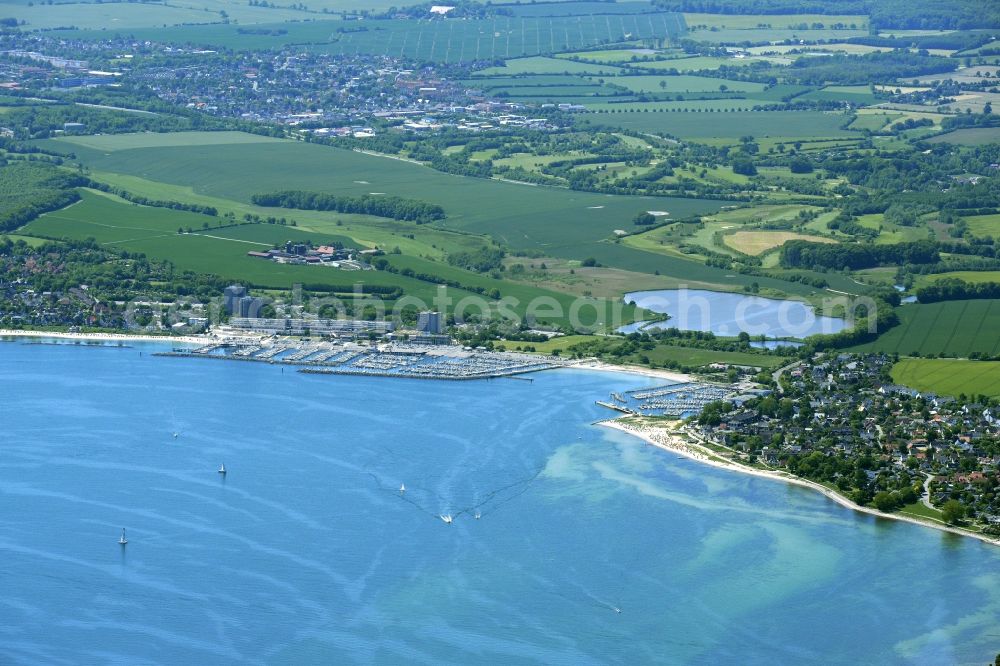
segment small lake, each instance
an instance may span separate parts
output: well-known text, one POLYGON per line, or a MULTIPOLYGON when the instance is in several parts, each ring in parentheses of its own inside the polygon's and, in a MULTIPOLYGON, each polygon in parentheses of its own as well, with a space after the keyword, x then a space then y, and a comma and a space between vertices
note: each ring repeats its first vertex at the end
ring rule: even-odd
POLYGON ((794 341, 769 339, 762 341, 758 340, 749 342, 749 346, 752 348, 774 350, 782 347, 797 348, 804 346, 805 343, 794 341))
POLYGON ((710 331, 721 336, 735 336, 744 331, 753 336, 763 335, 772 338, 801 338, 820 333, 837 333, 847 327, 844 319, 817 315, 812 306, 802 302, 767 298, 742 294, 699 290, 676 289, 633 292, 625 295, 624 300, 655 312, 669 315, 669 321, 655 323, 641 322, 620 328, 619 332, 628 333, 643 329, 675 327, 684 330, 710 331))

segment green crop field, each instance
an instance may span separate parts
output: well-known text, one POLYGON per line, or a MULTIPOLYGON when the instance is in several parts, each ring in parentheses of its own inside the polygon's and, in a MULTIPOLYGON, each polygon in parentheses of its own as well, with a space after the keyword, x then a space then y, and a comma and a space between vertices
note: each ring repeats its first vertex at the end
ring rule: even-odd
POLYGON ((145 148, 221 145, 253 143, 266 143, 280 140, 260 135, 231 131, 195 131, 176 133, 157 133, 151 132, 127 134, 114 134, 73 136, 69 141, 76 145, 104 152, 145 148))
MULTIPOLYGON (((704 113, 672 113, 632 112, 605 114, 582 114, 577 117, 577 125, 582 128, 604 126, 621 128, 647 132, 670 134, 682 138, 694 139, 717 138, 733 139, 746 135, 761 137, 780 137, 792 140, 803 138, 833 138, 857 136, 857 134, 841 128, 853 117, 844 114, 806 111, 758 112, 727 112, 723 115, 704 113)), ((749 107, 753 102, 745 101, 744 106, 749 107)))
MULTIPOLYGON (((380 247, 388 249, 398 247, 407 254, 440 257, 445 253, 475 249, 483 245, 484 239, 475 235, 366 215, 336 215, 321 211, 297 211, 285 211, 285 216, 297 220, 298 229, 327 234, 341 234, 351 237, 358 247, 380 247)), ((103 171, 93 171, 90 176, 99 181, 154 200, 168 200, 215 207, 221 215, 231 213, 241 219, 246 213, 266 217, 274 214, 274 210, 228 199, 195 193, 193 188, 154 181, 132 176, 103 171)))
POLYGON ((869 130, 874 132, 880 130, 890 123, 902 118, 902 114, 876 113, 859 113, 849 127, 851 130, 869 130))
MULTIPOLYGON (((171 261, 177 269, 215 274, 262 287, 286 289, 296 284, 322 284, 340 288, 357 283, 384 286, 400 286, 410 295, 429 301, 434 296, 436 285, 400 275, 375 271, 344 271, 326 267, 278 264, 246 256, 247 251, 265 248, 282 241, 347 242, 347 238, 270 225, 216 229, 210 228, 219 222, 217 218, 168 209, 138 206, 107 195, 84 192, 83 199, 70 207, 44 215, 24 227, 22 233, 55 238, 94 238, 97 242, 112 245, 125 250, 143 253, 151 259, 171 261), (192 227, 192 233, 177 234, 177 228, 192 227), (201 228, 206 221, 209 228, 201 228)), ((457 298, 472 293, 455 289, 457 298)))
MULTIPOLYGON (((768 368, 778 368, 789 360, 785 357, 741 352, 733 352, 709 350, 677 346, 658 345, 651 350, 642 352, 654 363, 661 364, 670 361, 693 367, 707 366, 713 363, 720 363, 768 368)), ((625 359, 635 362, 639 361, 638 356, 633 359, 625 359)))
POLYGON ((867 86, 829 86, 819 90, 808 92, 796 98, 800 100, 821 101, 840 101, 849 103, 860 106, 869 105, 877 103, 878 99, 872 94, 867 86))
POLYGON ((714 78, 685 75, 666 76, 635 75, 631 76, 617 76, 607 82, 622 87, 634 92, 665 92, 674 93, 717 92, 724 87, 731 91, 752 93, 764 91, 765 85, 760 83, 732 81, 714 78))
POLYGON ((873 342, 855 347, 855 351, 874 351, 906 355, 917 353, 922 355, 935 354, 943 352, 965 357, 974 351, 992 355, 1000 352, 1000 336, 996 335, 1000 327, 1000 300, 965 300, 926 304, 912 304, 898 308, 900 324, 886 332, 873 342))
MULTIPOLYGON (((590 243, 609 238, 647 204, 647 199, 597 194, 455 176, 410 163, 314 144, 286 141, 263 144, 237 144, 120 150, 110 155, 61 139, 44 143, 65 150, 71 146, 83 162, 97 171, 107 171, 191 188, 197 194, 248 203, 251 194, 286 189, 312 190, 354 196, 377 192, 441 204, 447 213, 444 227, 492 236, 514 248, 549 250, 568 241, 590 243)), ((705 200, 656 198, 656 207, 670 210, 675 217, 716 211, 720 203, 705 200)), ((298 217, 298 211, 279 210, 281 215, 298 217)))
MULTIPOLYGON (((717 99, 649 102, 628 101, 628 98, 610 99, 597 98, 583 102, 587 109, 595 112, 615 114, 627 112, 660 113, 669 113, 674 114, 691 112, 736 113, 745 111, 761 103, 754 100, 722 98, 717 99)), ((598 123, 598 118, 605 118, 603 115, 593 116, 587 115, 584 120, 598 123)), ((618 121, 617 116, 610 116, 607 121, 612 124, 618 121)), ((726 117, 713 116, 716 122, 724 122, 726 117)), ((677 116, 671 114, 671 120, 677 116)))
POLYGON ((615 49, 617 50, 586 51, 567 53, 559 53, 556 58, 573 59, 580 59, 592 62, 616 64, 626 64, 649 54, 649 50, 637 49, 615 49))
MULTIPOLYGON (((215 48, 246 49, 280 48, 292 45, 307 50, 335 55, 380 55, 439 62, 462 62, 514 58, 590 47, 606 41, 619 42, 629 39, 674 38, 685 32, 683 17, 677 13, 659 12, 644 14, 585 14, 550 17, 516 16, 498 16, 487 19, 453 20, 422 20, 392 19, 364 22, 321 20, 292 23, 272 23, 260 27, 272 31, 263 35, 246 31, 235 25, 189 25, 166 28, 129 30, 129 34, 137 39, 166 40, 215 48)), ((71 33, 73 37, 85 39, 106 39, 111 31, 91 30, 71 33)))
POLYGON ((734 67, 739 66, 750 66, 755 62, 759 62, 762 58, 743 58, 739 59, 723 57, 701 56, 675 58, 662 60, 621 63, 629 68, 633 68, 637 70, 647 69, 656 70, 676 70, 681 73, 702 70, 715 70, 722 66, 734 67))
POLYGON ((90 237, 102 244, 119 244, 128 249, 134 249, 134 243, 176 234, 179 228, 202 229, 204 223, 218 225, 218 218, 199 214, 162 208, 140 206, 100 193, 84 192, 82 200, 64 209, 43 215, 22 228, 22 232, 27 234, 58 239, 63 237, 81 239, 90 237))
POLYGON ((789 14, 718 14, 685 12, 684 16, 689 27, 703 26, 734 30, 742 30, 757 29, 764 25, 776 29, 793 29, 801 24, 811 24, 822 23, 825 27, 838 23, 848 26, 854 24, 857 29, 865 29, 868 25, 868 17, 864 15, 789 14))
POLYGON ((52 5, 42 1, 24 3, 4 2, 4 16, 24 21, 27 30, 47 30, 58 28, 75 27, 84 30, 99 30, 109 28, 121 30, 192 24, 223 23, 222 11, 242 24, 250 24, 307 19, 316 15, 298 9, 271 7, 256 7, 237 0, 177 0, 170 3, 94 2, 59 2, 57 11, 52 5))
POLYGON ((556 74, 596 75, 613 75, 623 72, 621 68, 607 65, 584 63, 549 57, 539 56, 533 56, 506 60, 502 66, 491 67, 475 72, 473 76, 480 77, 556 74))
POLYGON ((927 143, 944 143, 976 146, 1000 142, 1000 127, 992 128, 976 128, 960 129, 941 135, 927 139, 927 143))
POLYGON ((894 382, 925 392, 933 392, 944 395, 955 396, 962 394, 975 396, 980 395, 995 397, 1000 396, 1000 361, 978 361, 943 359, 903 359, 894 365, 891 372, 894 382))
MULTIPOLYGON (((101 137, 89 137, 87 148, 70 137, 42 142, 48 148, 71 150, 99 178, 146 196, 216 206, 221 212, 252 213, 296 219, 301 231, 343 235, 366 245, 397 246, 408 254, 441 258, 442 247, 457 248, 483 242, 477 235, 488 235, 512 249, 539 251, 551 257, 579 260, 590 257, 609 267, 654 274, 728 290, 740 289, 756 281, 764 288, 805 298, 816 291, 808 286, 776 279, 732 273, 678 256, 666 256, 615 243, 614 230, 628 227, 637 212, 649 209, 668 210, 675 219, 718 211, 722 202, 679 198, 610 196, 551 187, 522 185, 450 175, 407 162, 303 142, 230 143, 209 146, 191 145, 192 138, 178 133, 176 146, 124 149, 109 153, 102 150, 101 137), (433 225, 416 225, 363 216, 342 216, 324 212, 258 208, 248 204, 251 194, 284 189, 302 189, 349 195, 380 193, 438 203, 446 210, 446 219, 433 225)), ((162 233, 176 232, 177 226, 201 226, 201 215, 188 222, 170 223, 162 233)), ((169 238, 170 252, 179 251, 178 238, 169 238)), ((168 256, 144 245, 141 250, 168 256)), ((219 249, 234 242, 217 240, 219 249)), ((120 146, 121 136, 106 139, 120 146)))
POLYGON ((991 236, 996 237, 1000 236, 1000 214, 975 216, 963 218, 971 232, 978 236, 991 236))

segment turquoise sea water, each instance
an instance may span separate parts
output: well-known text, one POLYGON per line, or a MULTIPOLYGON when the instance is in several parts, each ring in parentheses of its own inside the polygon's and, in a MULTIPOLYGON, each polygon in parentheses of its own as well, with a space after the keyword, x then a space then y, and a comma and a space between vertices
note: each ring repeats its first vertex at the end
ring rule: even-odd
POLYGON ((127 349, 8 344, 0 345, 0 663, 209 663, 766 664, 987 663, 1000 651, 1000 548, 918 527, 855 514, 806 489, 701 466, 590 422, 610 415, 593 401, 656 381, 608 373, 559 370, 534 375, 535 381, 454 382, 306 376, 268 365, 151 357, 151 343, 127 349), (130 541, 124 550, 115 542, 124 526, 130 541))

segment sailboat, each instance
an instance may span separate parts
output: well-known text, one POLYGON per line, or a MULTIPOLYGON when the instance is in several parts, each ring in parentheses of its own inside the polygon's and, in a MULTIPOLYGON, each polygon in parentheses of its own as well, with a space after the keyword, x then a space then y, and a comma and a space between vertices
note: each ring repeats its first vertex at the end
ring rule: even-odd
POLYGON ((222 475, 226 475, 228 473, 227 472, 225 467, 223 463, 218 470, 218 473, 222 475))
POLYGON ((173 433, 173 438, 178 438, 178 433, 176 432, 173 433))
POLYGON ((400 488, 399 489, 400 494, 402 494, 406 492, 405 484, 401 484, 400 488))
POLYGON ((452 524, 453 520, 452 516, 449 514, 445 514, 440 516, 440 517, 444 523, 448 524, 452 524))
POLYGON ((478 520, 481 518, 481 514, 480 512, 476 512, 474 515, 474 517, 477 521, 478 520))
POLYGON ((125 546, 128 542, 127 538, 126 537, 125 529, 123 527, 121 536, 118 542, 121 546, 125 546))

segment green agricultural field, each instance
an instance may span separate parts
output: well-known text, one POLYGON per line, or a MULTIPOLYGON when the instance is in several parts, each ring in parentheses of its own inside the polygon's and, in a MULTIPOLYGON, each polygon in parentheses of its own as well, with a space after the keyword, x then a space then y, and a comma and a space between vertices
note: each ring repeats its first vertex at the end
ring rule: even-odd
POLYGON ((47 240, 29 236, 14 234, 0 234, 0 241, 9 240, 15 243, 19 241, 23 241, 30 246, 35 247, 43 245, 47 240))
POLYGON ((928 285, 941 280, 950 279, 959 279, 969 283, 1000 282, 1000 271, 954 271, 952 272, 916 276, 916 286, 920 287, 928 285))
POLYGON ((859 113, 849 127, 849 129, 862 131, 865 130, 876 132, 884 128, 886 125, 902 118, 902 114, 877 113, 867 113, 863 114, 859 113))
POLYGON ((943 395, 956 396, 960 394, 973 395, 1000 396, 1000 361, 978 361, 943 359, 903 359, 894 365, 891 372, 894 382, 925 392, 933 392, 943 395))
MULTIPOLYGON (((299 230, 329 235, 342 235, 350 237, 356 247, 378 247, 390 250, 397 247, 407 254, 440 258, 446 253, 478 249, 486 242, 485 238, 472 234, 456 232, 429 226, 364 215, 344 215, 318 211, 282 211, 277 217, 285 216, 296 221, 299 230)), ((154 200, 167 200, 215 207, 221 216, 230 212, 240 219, 247 213, 265 217, 276 214, 274 210, 232 200, 198 194, 190 187, 173 185, 110 172, 92 171, 90 176, 99 181, 154 200)))
POLYGON ((923 355, 946 353, 963 357, 975 352, 993 355, 1000 352, 1000 336, 996 335, 1000 327, 1000 300, 966 300, 924 304, 905 305, 898 308, 900 323, 883 334, 873 342, 851 348, 855 351, 866 352, 873 351, 909 355, 915 353, 923 355))
POLYGON ((704 139, 709 138, 736 139, 747 134, 756 137, 779 137, 789 142, 801 139, 822 137, 827 138, 851 137, 853 133, 841 127, 853 117, 837 113, 784 111, 778 112, 758 111, 719 113, 669 113, 631 112, 608 114, 580 114, 577 118, 577 125, 581 128, 605 126, 646 132, 667 134, 687 139, 704 139))
POLYGON ((801 95, 796 99, 811 101, 829 101, 848 102, 854 105, 863 106, 874 104, 879 101, 867 86, 827 86, 827 87, 801 95))
POLYGON ((925 226, 901 226, 885 221, 883 213, 860 215, 857 220, 862 227, 881 232, 875 242, 879 244, 890 244, 920 240, 927 238, 930 230, 925 226))
POLYGON ((191 132, 157 133, 151 132, 127 134, 86 135, 67 137, 63 140, 69 143, 103 152, 112 152, 135 149, 193 146, 223 145, 274 142, 280 139, 242 132, 228 131, 194 131, 191 132))
POLYGON ((595 75, 613 75, 623 72, 621 68, 612 66, 584 63, 542 56, 533 56, 506 60, 503 66, 491 67, 475 72, 473 76, 482 77, 554 74, 595 75))
POLYGON ((43 215, 20 229, 25 234, 56 239, 65 238, 81 239, 90 237, 102 244, 119 244, 130 249, 132 243, 176 235, 179 228, 202 229, 204 224, 217 225, 219 221, 216 217, 169 209, 139 206, 102 193, 84 191, 81 201, 61 210, 43 215))
POLYGON ((1000 214, 975 216, 963 218, 969 229, 974 235, 1000 237, 1000 214))
MULTIPOLYGON (((731 113, 743 112, 759 104, 766 105, 759 101, 738 98, 698 99, 678 101, 643 102, 627 100, 630 98, 613 99, 597 98, 583 102, 588 110, 600 114, 615 114, 629 112, 656 113, 669 113, 673 114, 694 112, 731 113)), ((586 121, 598 122, 603 115, 586 116, 586 121)), ((727 116, 711 116, 717 122, 727 122, 727 116)), ((617 116, 611 116, 607 122, 612 124, 617 122, 617 116)))
POLYGON ((992 128, 976 128, 960 129, 925 140, 929 143, 944 143, 962 145, 969 145, 976 146, 1000 142, 1000 127, 992 128))
POLYGON ((296 141, 132 149, 108 153, 60 139, 42 142, 47 148, 73 150, 79 159, 103 179, 112 178, 136 193, 163 188, 158 198, 189 201, 191 197, 241 217, 245 211, 297 220, 300 230, 342 235, 372 244, 377 231, 379 247, 398 247, 414 255, 442 256, 438 239, 454 244, 465 237, 475 244, 477 235, 489 235, 513 250, 539 251, 551 257, 579 260, 590 257, 608 267, 665 276, 724 289, 740 289, 756 281, 762 288, 803 297, 816 291, 805 285, 769 278, 729 273, 694 260, 651 253, 614 242, 614 230, 628 227, 636 213, 642 210, 667 210, 676 219, 718 211, 721 202, 680 198, 611 196, 540 186, 521 185, 450 175, 408 162, 296 141), (395 226, 398 231, 373 223, 377 218, 358 219, 321 212, 256 208, 248 204, 251 194, 284 189, 302 189, 356 196, 375 192, 438 203, 444 207, 448 218, 434 225, 395 226), (436 240, 422 237, 424 232, 439 234, 436 240))
MULTIPOLYGON (((661 364, 670 361, 686 366, 695 367, 701 367, 716 363, 751 366, 767 368, 777 368, 789 361, 785 357, 743 352, 718 351, 678 346, 657 345, 654 349, 640 353, 654 363, 661 364)), ((639 355, 632 357, 625 357, 625 362, 640 363, 639 355)))
POLYGON ((605 64, 626 64, 655 54, 647 49, 617 49, 615 50, 600 50, 564 53, 557 54, 556 57, 562 59, 578 59, 605 64))
POLYGON ((868 36, 867 30, 834 30, 830 29, 816 30, 785 29, 773 28, 747 29, 726 29, 715 30, 691 29, 688 34, 689 39, 716 44, 736 44, 792 41, 816 42, 826 40, 841 40, 851 38, 868 36))
POLYGON ((39 1, 32 3, 5 3, 4 16, 18 19, 25 22, 24 28, 28 30, 50 30, 56 28, 76 27, 82 30, 100 30, 107 29, 126 30, 188 24, 223 23, 222 11, 241 24, 256 24, 283 21, 309 19, 317 15, 296 9, 272 7, 255 7, 237 0, 180 0, 172 3, 90 2, 60 2, 56 11, 51 4, 39 1))
POLYGON ((634 75, 632 76, 617 76, 606 82, 610 84, 623 87, 632 92, 648 92, 687 93, 718 92, 724 88, 734 92, 742 92, 749 93, 760 92, 765 89, 765 85, 760 83, 732 81, 714 78, 685 75, 667 76, 634 75))
MULTIPOLYGON (((435 294, 436 285, 400 275, 375 271, 345 271, 324 267, 279 264, 246 256, 249 250, 262 249, 284 240, 324 242, 345 241, 343 237, 308 232, 289 227, 265 226, 212 229, 220 221, 213 217, 161 208, 138 206, 107 195, 85 192, 81 201, 65 209, 44 215, 25 226, 22 233, 46 237, 83 239, 88 238, 125 250, 144 253, 150 259, 171 261, 177 269, 218 275, 264 288, 287 289, 296 284, 325 285, 337 292, 348 291, 354 283, 382 286, 399 286, 409 295, 429 301, 435 294), (177 229, 191 226, 193 232, 178 234, 177 229), (209 228, 201 227, 207 221, 209 228)), ((458 299, 472 293, 455 289, 458 299)))
POLYGON ((586 342, 590 342, 601 339, 600 337, 591 335, 568 335, 566 336, 555 337, 543 342, 527 342, 511 341, 505 344, 509 349, 515 349, 519 346, 523 347, 530 346, 534 348, 536 352, 548 354, 556 350, 564 352, 570 347, 574 345, 586 342))
POLYGON ((657 70, 676 70, 680 73, 703 70, 715 70, 722 66, 732 67, 739 66, 749 66, 764 58, 735 58, 704 56, 693 56, 695 57, 675 58, 651 61, 642 61, 627 63, 623 63, 626 67, 638 70, 646 69, 657 70))
MULTIPOLYGON (((378 55, 439 62, 463 62, 515 58, 590 47, 606 41, 620 42, 626 39, 671 38, 684 34, 685 28, 681 14, 660 12, 647 14, 569 15, 553 17, 500 16, 484 19, 424 21, 420 20, 392 19, 368 22, 331 21, 326 15, 312 15, 322 20, 293 23, 275 23, 259 26, 270 34, 257 34, 234 25, 184 26, 170 28, 129 30, 129 34, 140 40, 172 41, 216 48, 249 49, 281 48, 292 45, 302 49, 334 55, 378 55)), ((107 39, 110 31, 92 30, 73 33, 75 37, 86 39, 107 39)))
MULTIPOLYGON (((75 147, 78 157, 91 168, 191 188, 195 193, 246 203, 254 193, 288 189, 303 189, 355 196, 377 192, 442 204, 448 216, 443 226, 455 230, 490 235, 513 248, 552 250, 569 242, 588 245, 613 237, 615 229, 628 225, 636 212, 650 206, 647 199, 619 196, 610 196, 545 187, 520 185, 451 175, 402 161, 303 142, 283 141, 264 144, 239 144, 122 150, 107 156, 100 151, 75 147)), ((670 210, 675 217, 716 211, 720 203, 703 200, 656 198, 656 207, 670 210)), ((300 212, 280 209, 270 212, 299 219, 300 212)), ((64 139, 46 142, 49 147, 66 146, 64 139)))
POLYGON ((711 28, 738 30, 758 29, 765 26, 775 29, 793 29, 802 24, 810 25, 820 23, 828 27, 838 23, 850 27, 853 23, 855 28, 863 30, 868 27, 868 17, 864 15, 787 14, 717 14, 684 12, 684 18, 690 28, 704 26, 711 28))

